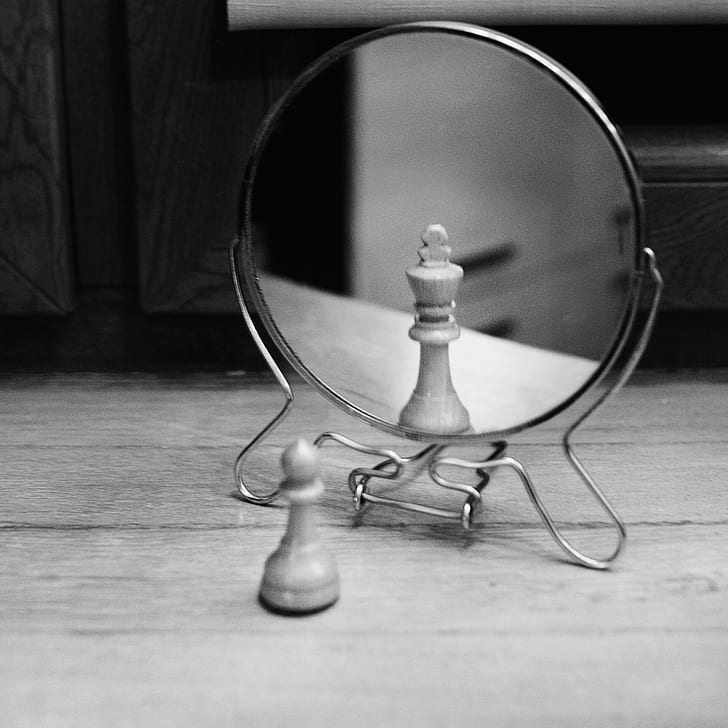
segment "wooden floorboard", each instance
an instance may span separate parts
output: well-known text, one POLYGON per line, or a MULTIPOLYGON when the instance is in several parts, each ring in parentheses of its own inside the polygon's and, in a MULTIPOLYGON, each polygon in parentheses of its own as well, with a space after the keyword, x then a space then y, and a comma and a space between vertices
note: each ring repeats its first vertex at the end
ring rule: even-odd
MULTIPOLYGON (((43 450, 43 461, 34 447, 0 448, 4 463, 1 489, 3 506, 0 527, 76 528, 179 527, 236 527, 242 517, 246 526, 263 527, 284 522, 285 508, 249 508, 236 498, 232 467, 238 449, 230 445, 219 448, 191 448, 175 447, 65 448, 56 446, 43 450)), ((626 522, 639 524, 728 522, 728 456, 715 456, 716 444, 645 444, 630 446, 586 444, 578 449, 584 463, 615 503, 626 522)), ((526 444, 511 450, 528 468, 555 516, 574 523, 600 521, 603 514, 595 507, 556 445, 526 444)), ((329 522, 344 526, 355 521, 346 477, 354 465, 371 465, 376 458, 352 457, 346 449, 330 445, 324 451, 322 475, 328 487, 319 504, 329 522)), ((487 492, 485 510, 475 521, 485 527, 491 523, 526 525, 537 520, 519 480, 509 471, 497 472, 487 492)), ((275 487, 279 478, 276 470, 280 449, 270 445, 251 457, 249 485, 264 492, 275 487)), ((404 492, 443 506, 459 503, 459 496, 437 487, 418 474, 402 489, 384 483, 372 484, 374 492, 404 492)), ((435 517, 372 507, 359 519, 371 526, 439 522, 435 517)))
MULTIPOLYGON (((104 375, 0 375, 0 426, 3 436, 2 445, 56 445, 76 447, 106 446, 220 446, 241 444, 249 440, 282 406, 284 397, 270 376, 240 372, 221 374, 168 376, 148 374, 104 375)), ((580 442, 611 443, 728 442, 728 370, 701 370, 676 373, 637 372, 626 389, 582 428, 576 438, 580 442)), ((375 443, 391 443, 392 436, 364 427, 334 407, 295 377, 292 382, 296 396, 295 408, 271 441, 278 448, 292 437, 315 435, 329 427, 360 434, 375 443)), ((571 409, 559 417, 513 438, 515 442, 554 442, 575 417, 571 409)))
MULTIPOLYGON (((331 610, 307 618, 285 618, 267 613, 256 600, 264 560, 280 539, 287 515, 284 507, 255 508, 236 499, 231 467, 239 447, 275 410, 281 396, 270 379, 237 375, 174 376, 21 376, 0 378, 0 723, 10 726, 470 725, 519 726, 723 726, 728 715, 728 453, 726 372, 644 373, 579 434, 581 456, 629 525, 625 553, 608 573, 591 571, 569 564, 539 522, 519 482, 507 472, 496 475, 471 532, 432 517, 375 507, 354 514, 346 484, 347 469, 370 460, 329 444, 323 452, 322 476, 328 487, 317 512, 322 536, 338 560, 342 583, 341 599, 331 610)), ((559 422, 517 437, 511 449, 529 468, 548 505, 581 547, 605 554, 614 538, 564 462, 558 443, 559 422)), ((277 483, 280 449, 293 438, 335 428, 382 443, 392 439, 347 418, 300 385, 295 414, 250 461, 250 480, 264 489, 277 483)), ((452 496, 415 477, 407 491, 440 505, 456 503, 452 496)))

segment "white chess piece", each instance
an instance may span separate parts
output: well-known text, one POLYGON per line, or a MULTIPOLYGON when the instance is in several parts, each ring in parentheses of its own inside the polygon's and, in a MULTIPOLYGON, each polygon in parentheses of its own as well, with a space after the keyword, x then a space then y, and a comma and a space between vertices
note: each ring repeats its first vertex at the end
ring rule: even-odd
POLYGON ((278 547, 266 561, 259 597, 264 606, 278 612, 303 613, 321 610, 333 604, 339 596, 339 578, 335 561, 319 539, 314 520, 313 505, 323 491, 323 484, 318 476, 318 450, 312 445, 301 439, 286 448, 280 460, 285 476, 279 491, 289 500, 290 506, 287 529, 278 547))
POLYGON ((415 323, 408 335, 420 344, 420 364, 417 384, 408 402, 400 413, 399 423, 408 428, 440 434, 460 433, 470 428, 469 414, 458 397, 452 382, 449 355, 449 343, 460 336, 460 329, 453 314, 455 306, 454 299, 463 277, 463 269, 449 260, 451 251, 445 229, 440 225, 430 225, 421 236, 424 246, 418 250, 421 263, 406 270, 406 275, 415 299, 415 323))

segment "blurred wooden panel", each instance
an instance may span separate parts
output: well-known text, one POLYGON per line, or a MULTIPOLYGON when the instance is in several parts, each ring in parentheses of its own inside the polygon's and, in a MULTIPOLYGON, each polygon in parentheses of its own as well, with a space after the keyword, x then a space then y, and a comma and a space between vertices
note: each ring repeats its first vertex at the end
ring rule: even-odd
POLYGON ((127 2, 127 17, 136 193, 137 234, 140 264, 140 298, 145 311, 213 310, 233 306, 232 287, 225 285, 225 250, 235 230, 237 196, 249 142, 256 124, 267 104, 260 57, 256 48, 243 41, 240 49, 247 62, 240 65, 240 78, 224 78, 213 70, 216 35, 214 3, 168 0, 152 3, 141 0, 127 2))
POLYGON ((74 305, 72 256, 70 239, 63 115, 63 97, 58 13, 55 0, 4 0, 0 5, 0 313, 30 313, 61 314, 70 311, 74 305))
POLYGON ((136 186, 136 210, 140 268, 140 296, 143 309, 149 312, 233 312, 236 308, 227 263, 227 246, 237 229, 238 199, 248 152, 256 127, 276 97, 309 61, 334 42, 331 36, 307 33, 275 33, 234 35, 227 32, 223 6, 210 2, 166 0, 153 3, 138 0, 127 2, 132 116, 136 186))
POLYGON ((227 247, 237 228, 238 197, 248 151, 256 127, 272 100, 266 76, 265 57, 259 38, 251 35, 231 43, 215 3, 170 0, 154 3, 132 0, 127 4, 132 122, 136 184, 136 209, 140 270, 140 296, 143 309, 150 312, 179 311, 207 312, 233 310, 235 305, 227 267, 227 247))
POLYGON ((659 267, 666 282, 662 309, 728 309, 728 184, 715 183, 697 184, 648 184, 645 188, 647 225, 648 230, 647 243, 656 251, 659 267))
POLYGON ((639 173, 645 184, 644 190, 647 230, 647 244, 654 248, 666 285, 662 308, 668 310, 728 309, 728 155, 728 132, 723 125, 696 125, 692 126, 639 127, 626 129, 626 136, 637 162, 639 173))
POLYGON ((728 309, 728 145, 728 133, 723 125, 629 127, 625 129, 626 137, 636 160, 640 176, 645 183, 644 192, 646 214, 647 242, 656 252, 659 266, 666 283, 662 305, 663 310, 690 311, 728 309))
POLYGON ((80 286, 132 285, 136 275, 134 238, 131 234, 133 228, 128 96, 128 80, 126 76, 126 39, 124 7, 120 0, 75 0, 60 4, 64 43, 65 86, 68 100, 67 108, 69 157, 72 182, 74 214, 74 232, 80 286))

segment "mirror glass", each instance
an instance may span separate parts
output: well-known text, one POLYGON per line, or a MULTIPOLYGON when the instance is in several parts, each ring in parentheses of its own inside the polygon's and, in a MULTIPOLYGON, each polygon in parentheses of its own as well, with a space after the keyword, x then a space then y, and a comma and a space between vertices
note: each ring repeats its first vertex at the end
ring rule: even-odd
POLYGON ((276 114, 260 148, 248 198, 244 236, 252 259, 244 261, 264 322, 296 366, 334 395, 386 424, 431 434, 477 434, 515 430, 552 414, 592 380, 623 329, 636 254, 636 184, 614 135, 598 119, 587 91, 576 92, 560 72, 496 39, 429 30, 380 36, 350 50, 309 79, 276 114), (436 302, 439 314, 419 326, 428 330, 425 342, 412 333, 416 299, 406 271, 421 263, 422 231, 434 223, 446 229, 451 262, 462 267, 462 279, 453 288, 455 309, 436 302), (402 416, 417 386, 423 356, 434 391, 423 392, 425 401, 451 387, 466 413, 456 424, 437 417, 423 422, 402 416), (432 329, 447 330, 448 342, 432 345, 432 329))

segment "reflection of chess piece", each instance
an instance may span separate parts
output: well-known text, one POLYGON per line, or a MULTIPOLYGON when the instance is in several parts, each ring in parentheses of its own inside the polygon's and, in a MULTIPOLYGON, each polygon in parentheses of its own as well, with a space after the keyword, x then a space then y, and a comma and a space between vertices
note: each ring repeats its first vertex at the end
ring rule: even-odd
POLYGON ((448 343, 460 336, 460 330, 453 315, 454 299, 463 276, 463 268, 449 261, 450 250, 446 230, 440 225, 429 225, 422 235, 423 246, 418 252, 421 262, 406 271, 407 279, 415 297, 415 323, 408 335, 421 345, 418 381, 412 396, 400 414, 399 423, 409 428, 442 434, 464 432, 470 425, 468 413, 455 392, 451 379, 448 343))
POLYGON ((323 484, 317 475, 318 461, 318 451, 304 440, 299 440, 286 448, 281 459, 282 468, 286 477, 280 485, 281 492, 290 502, 288 526, 278 548, 267 558, 260 590, 260 601, 274 611, 297 613, 318 611, 333 604, 339 596, 339 579, 336 564, 330 553, 325 549, 318 536, 313 516, 313 504, 323 491, 323 484))

